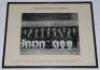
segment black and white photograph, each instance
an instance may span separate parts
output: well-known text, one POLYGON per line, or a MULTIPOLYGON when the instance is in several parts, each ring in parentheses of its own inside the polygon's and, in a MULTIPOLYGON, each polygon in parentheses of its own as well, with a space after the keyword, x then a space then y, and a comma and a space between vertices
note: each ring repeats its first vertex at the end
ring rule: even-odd
POLYGON ((71 54, 75 55, 79 55, 80 51, 79 40, 78 21, 78 14, 76 13, 22 13, 22 20, 21 37, 21 41, 20 52, 22 55, 39 54, 43 54, 50 55, 48 54, 55 55, 67 55, 65 54, 71 55, 71 54))
POLYGON ((97 60, 95 36, 94 27, 92 4, 91 2, 8 2, 7 5, 6 23, 5 30, 4 46, 3 50, 3 54, 2 67, 5 68, 97 68, 98 66, 97 60))

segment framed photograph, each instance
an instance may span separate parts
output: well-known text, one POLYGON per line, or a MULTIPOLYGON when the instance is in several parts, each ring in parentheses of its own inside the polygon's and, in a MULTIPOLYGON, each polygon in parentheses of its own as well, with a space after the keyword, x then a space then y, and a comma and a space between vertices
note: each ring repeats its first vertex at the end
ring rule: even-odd
POLYGON ((94 21, 93 16, 92 3, 90 2, 8 2, 7 7, 6 25, 5 30, 4 49, 3 53, 2 68, 97 68, 98 66, 97 56, 95 35, 94 28, 94 21))

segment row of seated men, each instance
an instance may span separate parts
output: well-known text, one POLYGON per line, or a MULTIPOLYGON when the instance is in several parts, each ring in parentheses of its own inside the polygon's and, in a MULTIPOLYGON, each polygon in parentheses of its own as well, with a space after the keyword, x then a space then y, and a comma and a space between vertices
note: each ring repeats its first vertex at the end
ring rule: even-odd
POLYGON ((78 43, 78 29, 74 27, 67 27, 53 28, 54 27, 50 28, 50 27, 45 28, 41 27, 40 29, 40 27, 38 28, 34 27, 36 28, 22 28, 22 32, 21 39, 22 47, 27 48, 67 48, 71 47, 69 48, 76 47, 77 47, 78 43))
MULTIPOLYGON (((55 40, 51 41, 42 41, 44 40, 38 41, 36 40, 32 41, 28 41, 22 40, 22 48, 29 49, 33 48, 36 49, 66 49, 64 48, 72 49, 74 45, 72 41, 70 40, 65 41, 63 40, 59 41, 55 40)), ((77 44, 76 43, 76 45, 77 45, 77 44)))

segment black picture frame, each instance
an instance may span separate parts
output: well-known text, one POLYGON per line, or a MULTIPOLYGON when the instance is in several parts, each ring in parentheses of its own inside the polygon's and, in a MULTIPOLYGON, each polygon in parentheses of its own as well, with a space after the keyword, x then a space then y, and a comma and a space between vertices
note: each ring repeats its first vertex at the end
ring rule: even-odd
POLYGON ((93 6, 92 2, 88 1, 89 2, 8 2, 7 5, 6 18, 5 32, 4 41, 3 53, 2 64, 2 68, 98 68, 98 59, 97 54, 96 41, 95 30, 94 19, 93 10, 93 6), (6 41, 7 35, 8 21, 8 17, 9 13, 8 15, 9 11, 9 5, 11 4, 90 4, 91 13, 92 19, 92 23, 93 31, 92 29, 93 33, 94 45, 95 46, 94 51, 95 49, 95 57, 96 65, 94 66, 5 66, 4 62, 5 64, 5 57, 6 53, 5 55, 6 49, 6 41))

